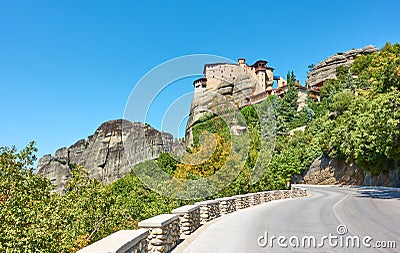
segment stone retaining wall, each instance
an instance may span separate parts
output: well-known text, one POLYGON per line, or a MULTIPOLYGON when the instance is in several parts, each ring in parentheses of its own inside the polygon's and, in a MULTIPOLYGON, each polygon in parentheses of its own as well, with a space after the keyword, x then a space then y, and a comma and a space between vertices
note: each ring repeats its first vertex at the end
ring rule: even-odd
POLYGON ((200 206, 196 205, 186 205, 173 210, 172 213, 174 214, 178 214, 179 216, 179 220, 180 234, 183 235, 188 235, 195 231, 200 225, 200 206))
POLYGON ((273 200, 277 200, 281 199, 281 193, 278 189, 277 191, 273 191, 273 200))
POLYGON ((271 194, 272 196, 271 192, 267 191, 266 192, 262 192, 260 193, 261 197, 261 202, 264 203, 271 201, 271 194))
POLYGON ((145 229, 141 229, 137 230, 121 230, 114 233, 78 251, 78 253, 100 253, 104 252, 111 253, 143 253, 148 252, 147 238, 149 234, 149 231, 145 229))
POLYGON ((198 202, 195 204, 200 206, 200 223, 203 224, 220 216, 219 201, 217 200, 210 200, 206 201, 198 202))
POLYGON ((235 200, 235 209, 237 210, 244 209, 244 204, 242 203, 246 200, 245 199, 244 195, 236 195, 238 196, 234 196, 235 200))
POLYGON ((247 194, 243 196, 242 201, 242 207, 243 209, 246 208, 250 207, 250 198, 248 194, 247 194))
POLYGON ((261 193, 252 193, 248 195, 249 197, 249 205, 252 206, 258 205, 261 204, 260 197, 261 193))
POLYGON ((283 195, 283 198, 290 198, 291 196, 290 192, 292 191, 289 190, 284 190, 282 191, 283 195))
POLYGON ((170 252, 177 244, 181 236, 187 236, 194 232, 199 226, 219 217, 238 210, 268 202, 273 200, 287 198, 293 198, 307 196, 307 191, 303 188, 294 187, 290 190, 282 190, 253 193, 199 202, 192 205, 183 206, 173 210, 171 214, 162 214, 143 221, 139 222, 140 229, 136 230, 122 230, 115 233, 78 251, 78 253, 145 253, 149 252, 159 253, 170 252))
POLYGON ((222 215, 230 213, 236 211, 235 198, 233 197, 228 197, 224 198, 216 199, 219 201, 219 205, 220 215, 222 215))
POLYGON ((138 226, 142 228, 148 229, 149 233, 147 240, 148 246, 148 251, 146 252, 156 253, 160 252, 164 253, 168 252, 175 247, 179 240, 180 229, 179 228, 179 216, 174 214, 162 214, 152 218, 139 222, 138 226))

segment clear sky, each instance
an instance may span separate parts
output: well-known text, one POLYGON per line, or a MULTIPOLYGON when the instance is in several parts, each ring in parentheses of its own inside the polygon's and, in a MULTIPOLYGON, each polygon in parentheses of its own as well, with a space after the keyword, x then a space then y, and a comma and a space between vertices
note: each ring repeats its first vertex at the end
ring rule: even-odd
MULTIPOLYGON (((307 66, 311 63, 316 63, 337 52, 372 44, 381 47, 388 41, 392 43, 400 42, 400 0, 361 1, 216 1, 70 1, 32 1, 0 0, 0 103, 1 109, 0 146, 15 146, 22 149, 30 140, 35 140, 39 149, 38 156, 48 153, 54 153, 57 148, 67 146, 93 133, 100 124, 108 120, 122 118, 130 92, 143 75, 162 62, 187 54, 215 54, 235 60, 244 56, 250 64, 259 59, 266 59, 276 70, 276 74, 284 76, 289 70, 294 70, 301 83, 305 81, 307 66)), ((192 79, 184 79, 174 84, 175 90, 167 96, 160 97, 159 102, 164 105, 193 89, 192 79)), ((189 109, 190 100, 180 106, 186 113, 189 109)), ((149 122, 159 128, 161 123, 155 117, 149 122)), ((157 106, 152 109, 157 113, 157 106)))

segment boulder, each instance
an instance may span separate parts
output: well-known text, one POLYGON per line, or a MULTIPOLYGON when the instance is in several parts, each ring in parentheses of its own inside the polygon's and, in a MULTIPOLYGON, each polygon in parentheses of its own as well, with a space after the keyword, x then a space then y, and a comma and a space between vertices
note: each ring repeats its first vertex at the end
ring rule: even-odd
POLYGON ((307 184, 328 185, 353 185, 376 186, 382 186, 399 187, 400 183, 399 172, 395 170, 392 170, 386 173, 380 173, 376 175, 373 175, 369 172, 359 167, 355 162, 351 161, 347 162, 341 159, 331 159, 323 155, 315 159, 307 171, 302 181, 307 184))
POLYGON ((341 52, 329 57, 325 60, 318 63, 312 70, 307 77, 306 83, 308 87, 312 87, 316 85, 320 84, 329 79, 336 79, 336 71, 337 67, 341 66, 345 66, 349 67, 353 63, 355 58, 360 55, 367 55, 378 51, 377 47, 371 45, 360 49, 353 49, 345 52, 341 52))
POLYGON ((133 165, 146 160, 156 159, 161 152, 173 152, 174 149, 179 149, 179 153, 183 152, 180 144, 175 142, 171 134, 158 131, 147 124, 130 122, 126 120, 113 120, 104 123, 90 136, 85 140, 80 140, 69 147, 64 147, 57 150, 54 156, 50 155, 45 155, 39 160, 36 173, 41 174, 50 179, 52 183, 56 185, 56 190, 62 193, 66 191, 65 186, 71 174, 71 170, 74 165, 81 165, 88 171, 89 177, 94 178, 106 184, 108 184, 126 175, 130 172, 133 165))

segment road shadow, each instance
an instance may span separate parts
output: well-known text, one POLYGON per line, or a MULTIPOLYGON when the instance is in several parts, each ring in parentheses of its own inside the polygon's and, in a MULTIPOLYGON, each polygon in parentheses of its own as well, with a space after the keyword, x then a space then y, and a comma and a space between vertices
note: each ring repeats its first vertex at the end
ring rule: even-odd
POLYGON ((364 198, 383 199, 395 199, 400 200, 400 191, 396 191, 384 189, 365 188, 361 188, 358 190, 358 194, 357 197, 364 198))
POLYGON ((172 251, 173 250, 179 245, 183 242, 184 242, 185 239, 184 238, 180 238, 177 243, 171 250, 172 251))

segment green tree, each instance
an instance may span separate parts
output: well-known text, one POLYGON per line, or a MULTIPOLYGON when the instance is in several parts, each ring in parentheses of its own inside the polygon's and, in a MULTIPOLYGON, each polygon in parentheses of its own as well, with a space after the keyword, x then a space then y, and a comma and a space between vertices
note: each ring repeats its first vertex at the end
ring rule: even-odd
POLYGON ((89 178, 85 169, 79 166, 73 166, 70 179, 67 185, 68 191, 63 195, 51 192, 53 187, 48 179, 33 173, 33 165, 36 149, 33 142, 24 149, 18 152, 15 148, 0 147, 0 252, 75 252, 89 244, 121 229, 136 229, 138 221, 163 213, 169 212, 183 203, 166 198, 145 187, 133 173, 107 186, 94 179, 89 178))
POLYGON ((48 252, 56 252, 55 244, 60 235, 60 231, 54 233, 48 233, 47 229, 52 228, 53 222, 47 215, 52 212, 50 191, 52 187, 49 180, 37 175, 33 174, 33 163, 35 159, 35 151, 34 142, 31 142, 26 148, 18 152, 15 147, 10 148, 4 147, 0 148, 0 252, 37 252, 38 248, 48 252))
POLYGON ((375 173, 382 172, 386 172, 390 169, 399 170, 400 150, 400 92, 394 88, 392 91, 378 95, 370 101, 365 103, 363 107, 357 107, 352 111, 357 125, 351 135, 354 148, 354 158, 358 164, 362 165, 363 168, 370 170, 375 173))
POLYGON ((312 63, 307 66, 308 71, 306 72, 307 76, 312 70, 313 72, 313 70, 315 66, 316 65, 312 63))
POLYGON ((387 43, 380 51, 367 56, 362 56, 358 57, 352 66, 351 70, 354 74, 358 76, 359 82, 363 82, 369 84, 364 86, 371 87, 374 91, 378 93, 389 92, 393 86, 394 87, 400 90, 400 44, 397 43, 393 45, 387 43))
POLYGON ((295 118, 297 111, 298 105, 297 100, 298 102, 298 90, 296 86, 296 81, 297 83, 296 77, 293 71, 287 73, 287 82, 288 88, 284 95, 277 112, 280 118, 281 116, 286 126, 285 128, 288 130, 294 128, 292 123, 295 118))
POLYGON ((297 80, 295 75, 293 71, 287 73, 287 81, 288 89, 286 93, 285 91, 284 97, 282 101, 283 105, 281 109, 289 111, 296 111, 298 106, 297 99, 298 101, 298 91, 296 86, 297 80))
POLYGON ((161 153, 157 159, 157 163, 158 167, 162 168, 165 172, 171 175, 173 175, 176 169, 178 163, 177 160, 168 153, 161 153))
POLYGON ((60 196, 54 195, 53 198, 59 208, 57 210, 57 215, 53 219, 61 221, 64 228, 69 230, 64 232, 59 244, 65 247, 64 250, 76 251, 92 242, 102 238, 115 231, 109 227, 113 222, 112 211, 115 201, 115 197, 111 195, 111 191, 100 182, 95 179, 90 178, 86 170, 80 166, 74 166, 71 172, 71 178, 66 185, 68 190, 64 196, 60 196))
POLYGON ((333 103, 331 107, 333 110, 340 114, 341 114, 345 111, 348 110, 349 107, 354 100, 355 98, 355 96, 353 92, 345 91, 346 92, 341 92, 334 95, 333 99, 333 103))

